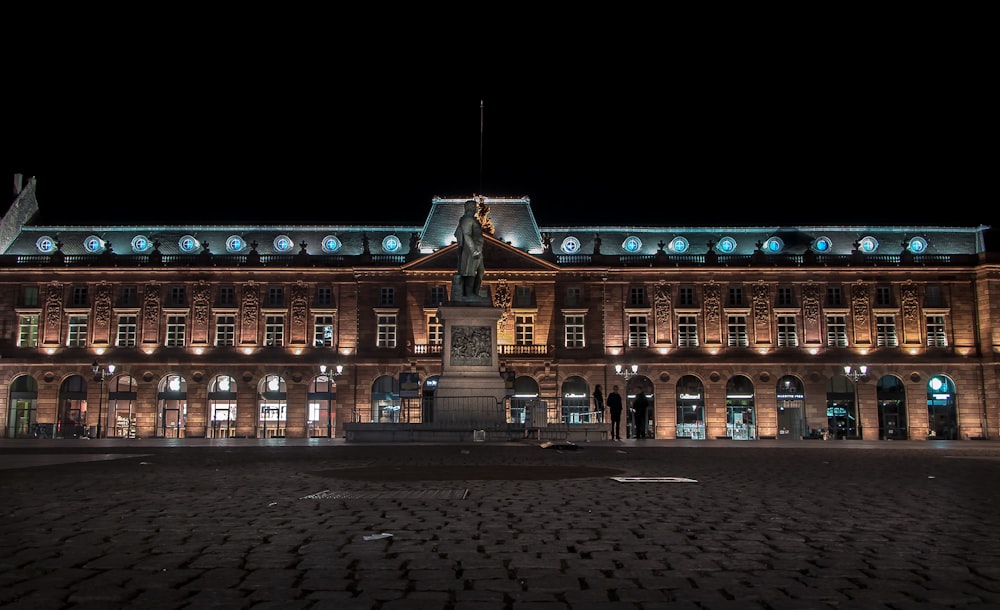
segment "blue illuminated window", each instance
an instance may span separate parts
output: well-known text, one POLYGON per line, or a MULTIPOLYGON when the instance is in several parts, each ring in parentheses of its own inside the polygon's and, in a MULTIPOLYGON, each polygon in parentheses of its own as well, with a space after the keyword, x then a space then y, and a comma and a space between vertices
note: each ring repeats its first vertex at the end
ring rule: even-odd
POLYGON ((199 243, 196 238, 191 235, 183 235, 178 242, 178 246, 181 252, 186 253, 192 253, 199 249, 199 243))
POLYGON ((829 252, 832 247, 832 241, 827 237, 823 236, 818 238, 813 242, 811 247, 814 252, 821 253, 825 253, 829 252))
POLYGON ((238 253, 244 251, 247 247, 246 243, 241 236, 233 235, 226 240, 226 248, 229 253, 238 253))
POLYGON ((382 247, 384 251, 389 252, 397 252, 402 246, 401 242, 397 236, 393 235, 388 235, 383 239, 382 243, 382 247))
POLYGON ((55 240, 52 238, 47 236, 43 236, 38 238, 36 242, 36 248, 42 253, 48 254, 52 252, 56 249, 55 240))
POLYGON ((323 238, 322 245, 321 247, 323 252, 328 253, 333 253, 338 251, 341 249, 342 245, 341 241, 335 236, 329 235, 323 238))
POLYGON ((293 247, 293 243, 291 239, 286 235, 280 235, 274 238, 273 245, 275 251, 282 253, 290 251, 293 247))
POLYGON ((152 243, 145 235, 136 235, 131 241, 131 248, 134 253, 143 253, 151 249, 152 249, 152 243))
POLYGON ((668 248, 671 252, 680 254, 686 252, 689 248, 689 243, 687 239, 681 236, 677 236, 672 239, 669 244, 668 248))
POLYGON ((577 253, 580 249, 581 244, 577 238, 571 236, 565 238, 562 242, 560 247, 562 252, 568 254, 573 254, 577 253))
POLYGON ((876 252, 879 246, 878 241, 874 237, 870 236, 866 236, 860 240, 858 248, 862 253, 869 254, 876 252))
POLYGON ((89 235, 84 241, 84 247, 86 251, 93 254, 102 252, 105 247, 105 242, 99 237, 95 235, 89 235))
POLYGON ((641 250, 642 244, 641 240, 635 236, 628 236, 624 241, 621 246, 624 251, 631 253, 635 253, 641 250))
POLYGON ((908 251, 914 254, 921 254, 925 252, 929 243, 924 238, 920 237, 913 237, 908 241, 907 248, 908 251))
POLYGON ((784 246, 783 240, 778 237, 769 237, 764 243, 763 248, 764 252, 771 254, 775 254, 779 253, 783 250, 784 246))
POLYGON ((737 243, 734 238, 726 236, 722 238, 717 245, 716 248, 719 252, 727 254, 732 253, 736 250, 737 243))

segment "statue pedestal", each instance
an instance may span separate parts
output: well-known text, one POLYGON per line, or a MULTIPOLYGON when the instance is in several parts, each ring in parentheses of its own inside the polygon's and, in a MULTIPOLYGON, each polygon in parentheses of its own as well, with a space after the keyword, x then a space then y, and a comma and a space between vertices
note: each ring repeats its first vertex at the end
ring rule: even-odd
POLYGON ((444 341, 442 359, 442 370, 435 393, 433 421, 437 423, 453 422, 457 425, 485 427, 506 423, 504 404, 506 394, 505 381, 500 375, 497 348, 497 323, 503 311, 489 304, 458 305, 454 303, 439 308, 438 316, 444 323, 444 341))

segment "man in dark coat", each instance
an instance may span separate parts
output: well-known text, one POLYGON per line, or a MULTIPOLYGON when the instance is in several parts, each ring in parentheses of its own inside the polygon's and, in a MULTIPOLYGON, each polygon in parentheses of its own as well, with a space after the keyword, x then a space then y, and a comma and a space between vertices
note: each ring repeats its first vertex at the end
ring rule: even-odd
POLYGON ((646 438, 648 401, 642 388, 637 391, 632 404, 635 416, 635 432, 636 438, 641 439, 646 438))
POLYGON ((618 386, 614 385, 611 392, 607 395, 606 403, 609 409, 611 420, 611 436, 612 440, 621 440, 620 433, 621 418, 623 407, 622 398, 618 391, 618 386))

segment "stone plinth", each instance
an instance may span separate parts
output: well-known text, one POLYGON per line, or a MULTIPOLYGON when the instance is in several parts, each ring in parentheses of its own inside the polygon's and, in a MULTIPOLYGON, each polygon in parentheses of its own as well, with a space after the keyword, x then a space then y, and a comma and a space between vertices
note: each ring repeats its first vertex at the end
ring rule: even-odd
POLYGON ((458 422, 488 420, 481 423, 504 423, 496 409, 488 406, 485 397, 490 397, 501 406, 505 398, 505 383, 499 372, 499 358, 497 352, 497 323, 503 311, 491 305, 452 303, 439 308, 439 318, 444 322, 444 342, 442 356, 442 370, 435 393, 434 419, 438 421, 447 419, 458 422))

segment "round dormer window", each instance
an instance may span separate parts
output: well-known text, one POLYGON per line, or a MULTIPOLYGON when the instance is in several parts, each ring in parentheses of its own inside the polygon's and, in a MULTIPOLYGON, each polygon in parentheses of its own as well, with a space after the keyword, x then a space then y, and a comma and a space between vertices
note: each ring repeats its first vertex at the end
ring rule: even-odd
POLYGON ((568 254, 574 254, 578 253, 581 247, 580 241, 576 237, 568 236, 562 242, 560 248, 563 253, 568 254))
POLYGON ((56 243, 54 239, 48 236, 41 236, 36 241, 36 247, 39 252, 46 254, 53 253, 56 249, 56 243))
POLYGON ((922 254, 926 252, 929 243, 923 237, 913 237, 908 242, 906 247, 909 252, 913 254, 922 254))
POLYGON ((387 252, 394 253, 400 250, 402 246, 400 239, 395 235, 387 235, 382 241, 382 246, 383 250, 387 252))
POLYGON ((770 237, 764 242, 763 249, 764 252, 770 254, 777 254, 782 252, 784 247, 783 241, 778 237, 770 237))
POLYGON ((812 243, 811 248, 814 252, 819 253, 828 253, 832 248, 832 241, 827 237, 823 236, 818 238, 812 243))
POLYGON ((83 244, 85 249, 88 253, 95 254, 102 252, 105 248, 105 241, 96 235, 90 235, 85 239, 83 244))
POLYGON ((640 251, 642 246, 642 242, 638 237, 634 236, 628 236, 624 241, 621 246, 623 250, 629 253, 636 253, 640 251))
POLYGON ((247 247, 245 240, 241 236, 233 235, 226 240, 226 248, 229 253, 239 253, 245 250, 247 247))
POLYGON ((340 250, 342 246, 342 242, 337 237, 332 235, 329 235, 323 238, 321 249, 325 253, 334 253, 340 250))
POLYGON ((273 239, 273 245, 275 252, 284 253, 291 251, 294 245, 290 237, 286 235, 279 235, 273 239))
POLYGON ((686 252, 690 246, 688 240, 681 236, 677 236, 672 239, 668 245, 668 249, 672 252, 678 254, 686 252))
POLYGON ((871 236, 864 236, 859 242, 858 249, 865 254, 871 254, 876 252, 879 246, 878 240, 871 236))
POLYGON ((737 244, 736 240, 731 237, 727 236, 722 238, 716 246, 716 250, 724 254, 730 254, 734 252, 736 248, 737 244))
POLYGON ((152 243, 145 235, 137 235, 131 240, 130 244, 131 248, 134 253, 144 253, 152 249, 152 243))
POLYGON ((194 236, 190 235, 183 235, 178 242, 178 246, 181 252, 188 254, 196 252, 200 248, 200 244, 194 236))

